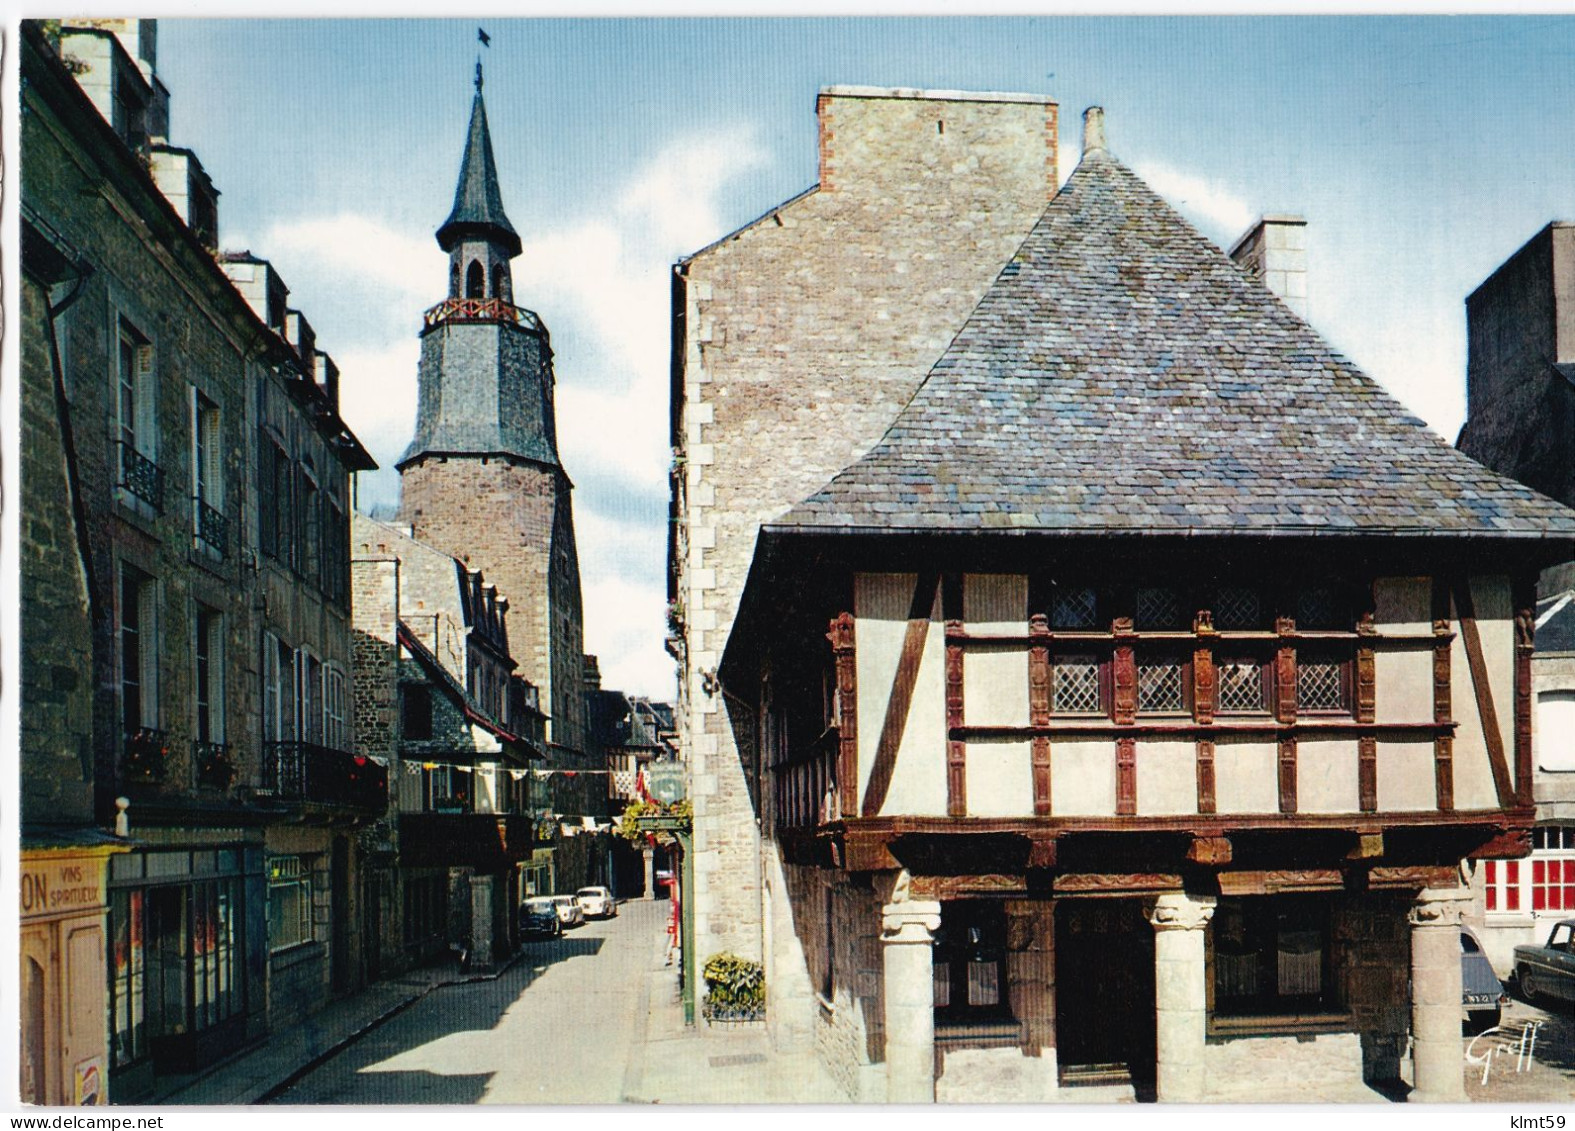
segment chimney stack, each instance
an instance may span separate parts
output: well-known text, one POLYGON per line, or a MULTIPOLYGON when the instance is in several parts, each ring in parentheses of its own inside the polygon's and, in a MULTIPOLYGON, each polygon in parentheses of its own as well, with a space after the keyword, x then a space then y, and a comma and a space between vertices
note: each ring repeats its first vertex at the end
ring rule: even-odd
POLYGON ((1262 282, 1301 318, 1307 318, 1306 218, 1298 215, 1271 214, 1264 216, 1230 248, 1228 254, 1238 265, 1262 282))
POLYGON ((1103 107, 1091 106, 1085 110, 1083 128, 1083 154, 1086 155, 1095 150, 1105 150, 1106 144, 1103 107))

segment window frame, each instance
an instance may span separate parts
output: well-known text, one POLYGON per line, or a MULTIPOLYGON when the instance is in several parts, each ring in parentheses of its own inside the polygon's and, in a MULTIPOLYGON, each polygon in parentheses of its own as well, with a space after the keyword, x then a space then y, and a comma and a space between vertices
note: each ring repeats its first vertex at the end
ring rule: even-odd
POLYGON ((309 859, 302 855, 269 855, 267 863, 267 936, 270 955, 307 945, 316 941, 313 918, 314 876, 309 859), (294 922, 288 924, 284 923, 275 908, 275 891, 294 890, 298 893, 294 922), (287 925, 295 929, 292 937, 281 937, 278 931, 287 925))
POLYGON ((941 903, 941 925, 936 933, 932 956, 932 999, 935 1025, 959 1026, 1009 1022, 1015 1020, 1011 1005, 1007 956, 1009 952, 1005 907, 999 900, 950 900, 941 903), (976 1004, 968 1000, 971 966, 995 966, 996 1001, 976 1004), (939 971, 946 970, 947 1001, 939 1002, 942 984, 939 971), (968 938, 968 933, 976 929, 981 932, 978 941, 968 938), (962 1001, 957 1000, 959 986, 962 990, 962 1001), (970 954, 987 956, 982 959, 972 958, 970 954))
POLYGON ((197 603, 193 617, 193 736, 197 742, 223 744, 226 740, 226 711, 224 614, 219 610, 197 603))
POLYGON ((1336 940, 1332 907, 1322 895, 1279 895, 1220 897, 1207 931, 1209 1021, 1237 1025, 1328 1017, 1345 1012, 1334 949, 1336 940), (1279 989, 1286 976, 1280 943, 1286 934, 1318 934, 1319 987, 1315 993, 1289 993, 1279 989), (1255 958, 1254 993, 1227 996, 1222 990, 1227 958, 1255 958), (1221 936, 1237 914, 1241 919, 1242 949, 1227 949, 1221 936), (1293 931, 1286 932, 1280 920, 1289 911, 1300 915, 1305 921, 1293 931))
POLYGON ((117 609, 116 655, 119 671, 122 729, 127 736, 141 729, 162 730, 162 719, 159 707, 159 608, 157 579, 128 562, 121 562, 117 609), (136 714, 129 710, 132 701, 128 688, 135 688, 136 714), (128 644, 136 649, 135 661, 128 661, 128 644), (135 621, 128 623, 128 614, 135 614, 135 621), (129 670, 134 662, 136 669, 135 674, 129 670))

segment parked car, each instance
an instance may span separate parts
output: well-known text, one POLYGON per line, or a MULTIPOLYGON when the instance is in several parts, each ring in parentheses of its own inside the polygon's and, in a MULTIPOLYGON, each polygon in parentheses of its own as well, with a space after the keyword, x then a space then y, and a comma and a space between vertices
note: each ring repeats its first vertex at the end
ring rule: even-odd
POLYGON ((583 912, 575 896, 567 894, 558 894, 550 897, 555 908, 562 928, 582 926, 586 920, 583 912))
POLYGON ((1462 1002, 1468 1028, 1473 1032, 1480 1032, 1499 1023, 1503 1004, 1507 999, 1503 986, 1478 940, 1470 928, 1462 926, 1460 931, 1462 974, 1462 1002))
POLYGON ((588 886, 578 890, 575 897, 586 918, 611 918, 617 915, 617 902, 608 888, 601 886, 588 886))
POLYGON ((534 897, 525 901, 520 907, 520 929, 523 935, 539 937, 555 937, 561 935, 563 926, 553 899, 549 897, 534 897))
POLYGON ((1544 998, 1575 1002, 1575 919, 1565 919, 1554 925, 1544 945, 1521 945, 1514 948, 1514 968, 1522 996, 1530 1003, 1544 998))

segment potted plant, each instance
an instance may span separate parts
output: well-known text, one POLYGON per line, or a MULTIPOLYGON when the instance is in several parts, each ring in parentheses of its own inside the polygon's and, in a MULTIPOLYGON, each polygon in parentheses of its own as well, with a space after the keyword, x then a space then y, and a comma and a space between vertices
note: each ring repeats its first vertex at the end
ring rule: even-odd
POLYGON ((764 1019, 766 999, 763 965, 734 954, 724 952, 713 956, 705 962, 702 973, 707 989, 702 1013, 708 1022, 752 1022, 764 1019))

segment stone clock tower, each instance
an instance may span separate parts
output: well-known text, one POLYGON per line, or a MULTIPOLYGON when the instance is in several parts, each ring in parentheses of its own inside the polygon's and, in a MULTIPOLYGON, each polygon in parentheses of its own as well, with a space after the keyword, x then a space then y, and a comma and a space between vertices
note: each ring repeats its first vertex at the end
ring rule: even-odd
POLYGON ((419 368, 419 400, 415 437, 397 465, 402 477, 401 521, 410 524, 414 536, 481 570, 508 600, 511 646, 525 676, 540 688, 554 761, 574 762, 585 751, 582 602, 570 496, 572 487, 557 454, 552 356, 547 329, 535 313, 514 305, 510 262, 521 253, 521 240, 503 210, 482 92, 479 62, 470 124, 452 211, 435 236, 450 258, 447 298, 425 312, 419 368))

